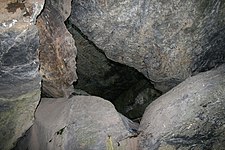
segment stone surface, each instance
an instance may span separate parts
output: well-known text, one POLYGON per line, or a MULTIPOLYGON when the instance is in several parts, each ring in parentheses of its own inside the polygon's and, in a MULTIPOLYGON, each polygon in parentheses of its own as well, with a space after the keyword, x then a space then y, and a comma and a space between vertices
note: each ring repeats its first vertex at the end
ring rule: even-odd
MULTIPOLYGON (((16 97, 14 98, 7 98, 1 97, 0 100, 0 149, 3 150, 8 150, 14 147, 19 138, 22 137, 25 132, 32 126, 34 118, 34 113, 40 99, 40 86, 38 86, 36 90, 32 91, 27 91, 27 93, 16 97)), ((34 84, 33 86, 31 82, 29 86, 29 87, 34 88, 34 84)), ((28 83, 25 83, 28 85, 29 81, 28 83)))
POLYGON ((61 97, 69 95, 68 90, 71 86, 73 82, 77 80, 76 69, 76 60, 75 62, 76 54, 76 49, 75 45, 74 40, 71 35, 66 28, 64 22, 65 18, 64 14, 60 14, 61 6, 59 10, 52 6, 50 2, 47 2, 43 11, 37 20, 37 26, 39 30, 40 42, 40 72, 43 78, 42 87, 43 95, 51 97, 61 97))
MULTIPOLYGON (((131 86, 136 85, 139 80, 143 80, 143 82, 148 83, 149 81, 140 73, 136 70, 127 66, 116 63, 107 59, 105 55, 92 43, 82 35, 75 27, 71 25, 69 21, 66 21, 67 27, 70 32, 75 40, 76 45, 77 49, 77 73, 79 78, 76 84, 75 83, 75 88, 78 88, 88 92, 89 94, 102 97, 103 98, 111 101, 115 101, 119 95, 128 90, 131 86)), ((136 91, 132 91, 136 93, 136 91)))
POLYGON ((161 92, 155 90, 152 84, 144 80, 140 80, 140 81, 129 88, 130 89, 126 91, 121 94, 113 103, 118 111, 123 114, 127 117, 133 120, 133 119, 141 121, 140 120, 147 106, 158 97, 161 95, 161 92))
POLYGON ((37 16, 43 8, 44 1, 41 0, 37 1, 23 1, 25 2, 16 1, 2 0, 0 3, 1 6, 0 11, 2 15, 0 17, 0 150, 6 150, 11 149, 18 138, 22 136, 25 131, 32 125, 34 113, 40 99, 40 86, 41 80, 38 71, 39 66, 38 53, 39 39, 38 34, 38 30, 34 24, 37 16))
POLYGON ((114 107, 110 102, 98 97, 90 96, 75 96, 69 99, 61 98, 62 99, 47 98, 43 98, 35 114, 36 118, 35 122, 33 126, 27 135, 28 144, 23 140, 20 145, 16 146, 18 150, 21 148, 25 149, 40 150, 40 149, 47 150, 103 150, 105 149, 110 150, 129 149, 133 145, 132 149, 135 150, 137 145, 137 139, 130 137, 135 134, 131 130, 135 125, 130 127, 133 123, 125 117, 118 114, 114 107), (28 145, 27 148, 23 146, 28 145))
POLYGON ((60 0, 47 0, 46 3, 47 5, 51 5, 53 7, 58 10, 59 14, 64 18, 63 21, 64 21, 68 18, 71 13, 71 0, 62 0, 64 1, 60 0))
POLYGON ((189 78, 168 92, 157 99, 147 107, 141 122, 139 130, 140 131, 139 142, 139 146, 141 150, 183 150, 192 149, 196 150, 201 149, 220 150, 224 150, 225 144, 225 80, 225 65, 211 71, 205 72, 189 78))
MULTIPOLYGON (((221 0, 210 1, 206 0, 193 0, 188 2, 177 0, 160 1, 156 0, 147 1, 143 0, 91 0, 86 1, 74 0, 72 3, 72 11, 70 19, 88 38, 96 44, 96 46, 103 50, 108 58, 135 68, 151 80, 155 82, 165 82, 169 85, 174 86, 191 75, 211 68, 225 62, 225 53, 224 49, 225 45, 225 30, 224 26, 225 20, 225 2, 221 0)), ((172 87, 162 87, 166 91, 172 87)))

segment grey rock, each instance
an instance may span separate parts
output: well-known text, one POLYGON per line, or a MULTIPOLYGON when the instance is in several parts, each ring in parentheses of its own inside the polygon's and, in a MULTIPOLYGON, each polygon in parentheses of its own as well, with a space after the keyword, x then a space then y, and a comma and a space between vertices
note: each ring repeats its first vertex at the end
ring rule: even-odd
POLYGON ((134 122, 129 119, 123 115, 121 113, 120 116, 124 125, 128 131, 133 132, 135 134, 137 134, 137 131, 139 127, 139 123, 134 122))
MULTIPOLYGON (((23 135, 32 125, 34 120, 34 113, 39 102, 40 98, 40 85, 36 90, 28 92, 25 94, 23 94, 14 98, 7 98, 1 97, 0 100, 0 149, 3 150, 8 150, 12 148, 16 145, 16 143, 23 135)), ((30 82, 31 85, 28 85, 33 88, 31 83, 30 82)))
POLYGON ((68 18, 71 13, 71 0, 62 0, 64 1, 60 0, 47 0, 46 3, 47 5, 51 5, 53 7, 58 10, 59 14, 63 17, 63 21, 64 21, 68 18))
POLYGON ((92 96, 90 94, 85 91, 84 91, 80 89, 72 89, 74 90, 70 93, 72 93, 71 96, 77 95, 90 96, 92 96))
POLYGON ((26 27, 22 25, 21 26, 17 24, 17 28, 11 28, 11 30, 2 30, 0 33, 1 44, 0 59, 0 96, 5 98, 9 98, 18 96, 36 90, 40 88, 40 77, 38 71, 39 66, 38 53, 37 49, 39 45, 39 41, 38 32, 37 28, 33 25, 26 27))
POLYGON ((43 98, 35 114, 36 118, 35 122, 29 132, 31 133, 27 135, 27 143, 23 140, 22 144, 16 148, 22 147, 34 150, 43 150, 41 149, 50 150, 100 150, 109 149, 107 150, 116 149, 128 149, 131 143, 135 144, 136 139, 132 139, 129 146, 129 140, 133 134, 129 130, 130 126, 133 128, 135 125, 132 126, 132 122, 123 116, 123 120, 117 112, 114 107, 110 102, 98 97, 90 96, 75 96, 69 99, 63 98, 53 99, 55 98, 43 98), (131 126, 124 125, 124 122, 129 125, 131 126), (24 147, 26 143, 28 147, 24 147))
POLYGON ((225 65, 211 71, 205 72, 189 78, 168 92, 157 99, 147 107, 138 130, 142 133, 139 136, 139 148, 142 150, 177 150, 196 149, 224 150, 225 144, 225 107, 225 65))
POLYGON ((38 35, 38 31, 35 25, 34 25, 36 17, 41 10, 43 6, 44 1, 40 0, 32 4, 32 1, 21 2, 17 1, 0 1, 1 8, 0 27, 0 150, 7 150, 12 148, 17 140, 30 128, 33 122, 34 118, 34 112, 37 106, 40 99, 40 89, 41 79, 38 70, 39 66, 38 53, 39 39, 38 35), (32 13, 27 11, 28 7, 33 9, 32 13))
POLYGON ((172 0, 164 1, 153 0, 149 1, 143 0, 89 0, 85 1, 79 0, 72 1, 72 10, 70 19, 72 23, 76 25, 89 39, 95 43, 97 47, 103 50, 108 58, 135 68, 151 80, 155 82, 165 82, 172 86, 162 88, 166 91, 175 85, 179 83, 188 77, 199 72, 204 71, 225 62, 225 53, 224 49, 225 45, 225 30, 224 26, 225 18, 225 4, 223 0, 207 1, 209 0, 194 0, 190 1, 172 0))

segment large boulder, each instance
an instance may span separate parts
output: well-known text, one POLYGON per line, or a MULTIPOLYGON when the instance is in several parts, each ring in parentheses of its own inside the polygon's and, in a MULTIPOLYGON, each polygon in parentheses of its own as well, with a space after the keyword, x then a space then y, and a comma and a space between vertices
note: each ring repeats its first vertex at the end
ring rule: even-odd
POLYGON ((122 63, 135 68, 142 73, 148 78, 155 82, 159 83, 163 87, 158 86, 166 91, 191 75, 203 71, 207 70, 225 61, 225 53, 224 49, 225 45, 225 29, 224 25, 225 19, 225 2, 221 0, 214 1, 202 0, 193 0, 188 2, 177 0, 170 0, 164 1, 152 0, 148 1, 144 0, 100 0, 86 0, 88 1, 73 0, 72 5, 72 10, 70 20, 98 47, 104 51, 107 57, 117 62, 122 63))
POLYGON ((61 97, 70 95, 70 90, 68 90, 71 86, 73 82, 77 80, 76 69, 76 60, 75 62, 76 54, 76 49, 74 40, 71 35, 66 28, 64 21, 69 16, 64 14, 66 13, 62 13, 62 9, 64 5, 60 7, 53 6, 54 2, 50 1, 46 1, 46 3, 43 11, 37 20, 37 26, 39 30, 40 42, 40 49, 39 47, 40 55, 39 53, 40 59, 40 72, 42 76, 43 80, 42 84, 43 96, 52 97, 61 97))
POLYGON ((225 144, 225 64, 217 69, 196 75, 186 80, 167 93, 161 96, 147 107, 141 122, 139 130, 141 134, 139 136, 139 146, 141 150, 183 150, 192 149, 196 150, 201 149, 220 150, 224 150, 225 144))
MULTIPOLYGON (((123 116, 118 113, 110 102, 98 97, 90 96, 75 96, 69 99, 63 98, 57 99, 51 98, 43 98, 35 114, 36 118, 35 122, 28 135, 24 139, 21 145, 17 145, 17 149, 22 149, 43 150, 98 150, 129 149, 133 145, 137 146, 137 139, 131 137, 135 135, 136 132, 132 131, 137 129, 137 125, 123 116)), ((138 147, 132 147, 133 150, 134 150, 138 147)))
POLYGON ((30 128, 33 122, 34 118, 34 112, 38 103, 40 99, 40 90, 41 80, 38 71, 39 66, 38 53, 39 39, 38 35, 38 31, 35 25, 35 21, 37 16, 43 8, 44 3, 45 2, 41 0, 37 1, 28 0, 23 2, 17 1, 8 1, 0 1, 1 8, 0 10, 1 14, 0 21, 0 150, 6 150, 11 149, 18 138, 22 136, 25 131, 30 128))

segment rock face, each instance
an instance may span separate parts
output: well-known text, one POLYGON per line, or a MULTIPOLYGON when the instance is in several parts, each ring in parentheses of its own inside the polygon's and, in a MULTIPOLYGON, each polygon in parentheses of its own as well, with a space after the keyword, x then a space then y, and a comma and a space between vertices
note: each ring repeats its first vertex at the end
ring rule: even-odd
POLYGON ((43 8, 44 1, 41 0, 37 1, 26 1, 22 2, 4 0, 0 2, 1 7, 0 10, 1 14, 0 21, 0 41, 1 45, 0 50, 0 150, 6 150, 11 149, 13 145, 22 134, 32 125, 33 120, 34 112, 38 103, 40 99, 40 86, 41 80, 38 71, 39 66, 38 53, 39 39, 38 34, 38 30, 34 24, 37 16, 43 8))
POLYGON ((135 68, 144 74, 146 77, 155 82, 165 82, 170 85, 174 86, 188 77, 201 71, 207 70, 221 63, 225 62, 225 53, 224 49, 225 45, 225 30, 224 26, 225 18, 225 2, 222 0, 211 1, 205 0, 195 0, 187 2, 177 0, 159 1, 153 0, 149 1, 143 0, 120 0, 116 1, 108 0, 90 0, 86 1, 74 0, 72 3, 72 11, 70 19, 88 38, 96 44, 96 46, 103 50, 108 58, 135 68))
POLYGON ((225 64, 217 69, 196 75, 196 76, 189 78, 170 91, 159 98, 149 105, 146 110, 142 119, 139 129, 141 133, 139 143, 140 149, 145 150, 176 150, 197 149, 224 150, 225 144, 225 106, 225 64))
MULTIPOLYGON (((75 88, 81 89, 86 91, 90 94, 101 97, 108 100, 113 101, 117 99, 119 95, 127 90, 132 86, 137 84, 141 79, 143 84, 147 84, 149 81, 140 73, 133 68, 111 61, 95 46, 78 32, 75 27, 71 25, 69 21, 67 21, 67 27, 70 32, 75 40, 76 45, 78 53, 77 54, 77 73, 79 78, 76 84, 75 83, 75 88)), ((132 90, 135 93, 140 92, 132 90)))
POLYGON ((67 96, 68 89, 77 78, 76 71, 76 64, 75 60, 76 56, 76 48, 74 42, 74 40, 71 35, 66 28, 64 22, 68 15, 65 16, 65 13, 61 14, 61 7, 56 10, 56 6, 52 6, 52 2, 47 0, 44 10, 39 17, 37 21, 37 25, 39 30, 40 42, 40 72, 42 76, 43 80, 42 85, 42 89, 45 96, 56 97, 60 97, 67 96))
MULTIPOLYGON (((37 150, 81 150, 101 150, 124 149, 134 143, 135 139, 133 139, 132 143, 129 143, 129 136, 133 135, 130 131, 129 125, 124 124, 129 122, 132 126, 132 122, 129 121, 120 116, 116 111, 114 107, 110 102, 98 97, 90 96, 75 96, 69 99, 49 99, 47 98, 42 100, 36 112, 36 119, 34 124, 30 132, 30 136, 28 139, 28 149, 37 150)), ((137 148, 133 147, 131 148, 134 150, 137 148)))

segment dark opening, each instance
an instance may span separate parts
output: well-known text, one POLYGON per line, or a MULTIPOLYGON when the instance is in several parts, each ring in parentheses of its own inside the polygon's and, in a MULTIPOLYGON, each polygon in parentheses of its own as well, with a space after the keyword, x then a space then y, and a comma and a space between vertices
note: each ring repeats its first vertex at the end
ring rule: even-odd
POLYGON ((71 24, 68 19, 65 23, 69 31, 73 36, 77 49, 77 67, 78 81, 73 85, 77 92, 74 92, 74 95, 88 95, 88 94, 101 97, 112 102, 115 106, 118 111, 127 117, 133 120, 138 121, 142 116, 146 107, 154 100, 162 94, 160 91, 156 90, 149 80, 142 74, 135 69, 131 67, 110 60, 105 56, 104 52, 100 49, 81 32, 75 25, 71 24))

